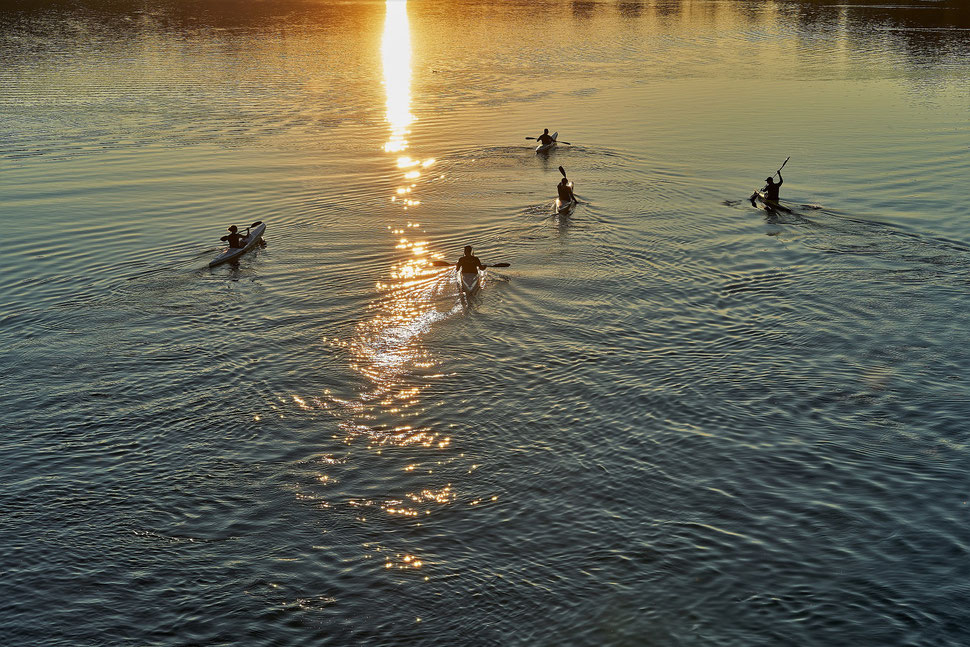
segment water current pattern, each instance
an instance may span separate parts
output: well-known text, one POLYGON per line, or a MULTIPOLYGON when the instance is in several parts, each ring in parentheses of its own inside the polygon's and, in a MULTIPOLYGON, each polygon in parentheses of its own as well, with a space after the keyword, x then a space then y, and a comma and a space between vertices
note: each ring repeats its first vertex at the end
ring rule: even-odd
POLYGON ((970 643, 970 495, 968 477, 970 236, 965 195, 970 169, 970 10, 964 2, 787 0, 200 2, 28 2, 0 9, 0 212, 5 242, 0 258, 0 566, 0 641, 5 645, 258 645, 963 646, 970 643), (227 226, 266 222, 265 245, 211 270, 227 226), (452 266, 467 245, 492 265, 475 294, 463 294, 452 266), (787 156, 779 210, 748 199, 787 156), (563 166, 580 202, 564 213, 554 207, 563 166), (559 130, 560 145, 536 155, 534 136, 559 130))

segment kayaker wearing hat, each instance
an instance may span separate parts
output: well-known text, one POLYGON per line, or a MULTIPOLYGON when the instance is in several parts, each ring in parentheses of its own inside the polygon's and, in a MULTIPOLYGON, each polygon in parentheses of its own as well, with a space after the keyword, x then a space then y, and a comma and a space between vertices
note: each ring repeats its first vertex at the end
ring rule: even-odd
POLYGON ((227 228, 230 233, 225 238, 228 242, 230 248, 240 248, 244 247, 243 241, 248 236, 238 233, 238 229, 234 224, 227 228))

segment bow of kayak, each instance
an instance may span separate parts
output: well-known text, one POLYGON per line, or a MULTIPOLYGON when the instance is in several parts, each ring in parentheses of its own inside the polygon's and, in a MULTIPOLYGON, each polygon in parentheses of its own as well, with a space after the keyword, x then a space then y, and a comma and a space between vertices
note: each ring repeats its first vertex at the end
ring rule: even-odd
POLYGON ((247 252, 257 245, 261 240, 266 227, 265 223, 261 223, 252 229, 244 240, 245 244, 241 247, 237 248, 227 248, 218 256, 208 263, 210 268, 215 267, 226 262, 234 260, 247 252))
POLYGON ((769 199, 763 191, 757 191, 753 197, 758 199, 763 204, 767 210, 788 213, 793 213, 793 210, 783 205, 778 201, 769 199))

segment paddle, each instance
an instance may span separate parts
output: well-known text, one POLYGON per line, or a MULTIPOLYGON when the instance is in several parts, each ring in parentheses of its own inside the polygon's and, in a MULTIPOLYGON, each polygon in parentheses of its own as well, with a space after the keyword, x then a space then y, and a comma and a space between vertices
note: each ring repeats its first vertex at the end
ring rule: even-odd
MULTIPOLYGON (((456 263, 446 261, 438 260, 434 260, 430 262, 433 266, 440 267, 452 267, 456 265, 456 263)), ((498 263, 494 264, 486 264, 485 267, 499 267, 501 268, 506 267, 510 267, 510 263, 498 263)))
MULTIPOLYGON (((552 140, 558 143, 570 145, 572 143, 561 140, 555 139, 557 140, 552 140)), ((530 137, 528 136, 524 138, 527 140, 536 140, 539 138, 534 137, 530 137)))
MULTIPOLYGON (((257 221, 253 223, 248 227, 246 229, 247 232, 251 229, 263 223, 261 222, 263 221, 257 221)), ((220 238, 221 239, 219 240, 224 242, 228 241, 228 235, 220 238)))

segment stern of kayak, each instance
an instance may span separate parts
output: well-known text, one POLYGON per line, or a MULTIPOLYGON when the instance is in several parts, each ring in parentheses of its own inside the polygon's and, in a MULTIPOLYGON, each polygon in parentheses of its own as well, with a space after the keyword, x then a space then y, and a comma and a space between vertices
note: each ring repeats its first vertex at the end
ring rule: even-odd
POLYGON ((475 273, 461 273, 458 283, 460 292, 467 294, 474 294, 481 286, 481 281, 483 272, 477 272, 475 273))

